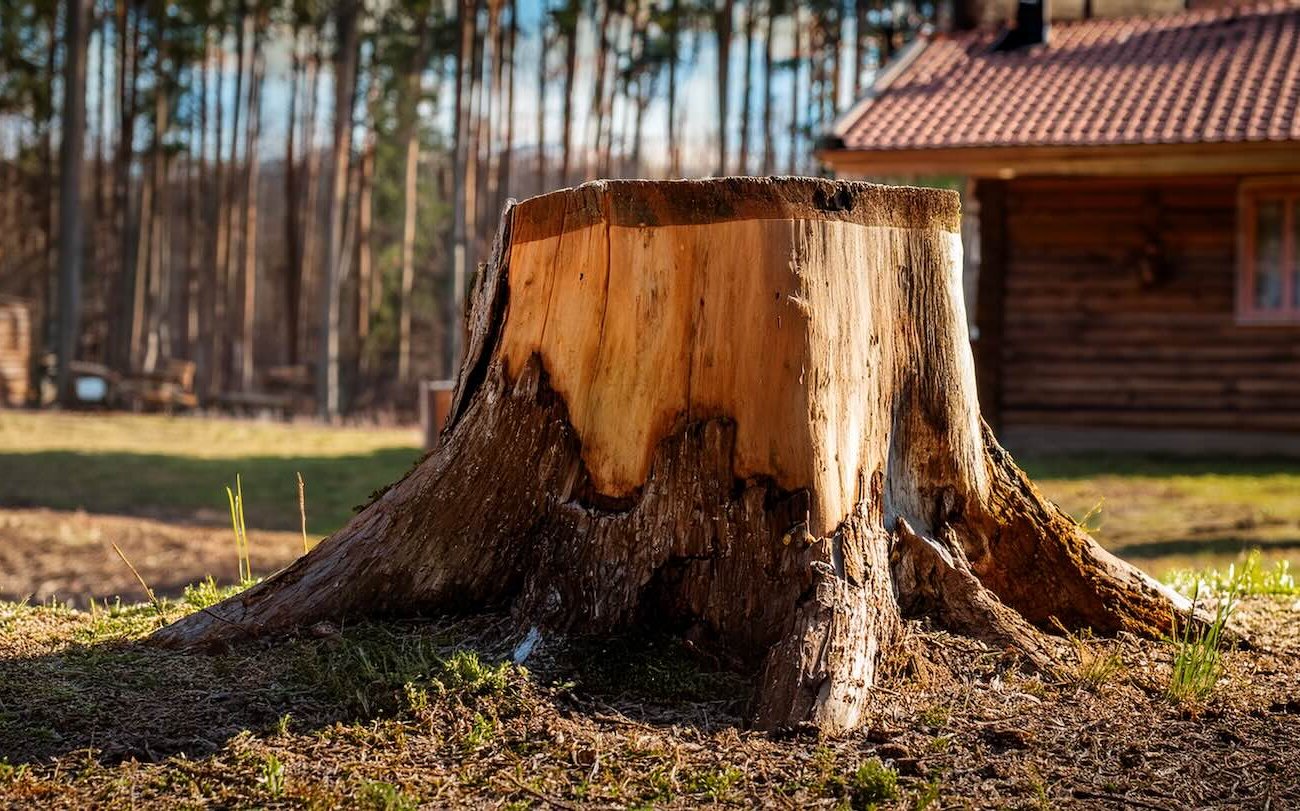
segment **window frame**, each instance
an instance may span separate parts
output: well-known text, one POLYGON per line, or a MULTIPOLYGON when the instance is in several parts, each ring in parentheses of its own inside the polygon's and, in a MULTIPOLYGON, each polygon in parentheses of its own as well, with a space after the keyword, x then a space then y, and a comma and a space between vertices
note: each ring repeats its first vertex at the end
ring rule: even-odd
POLYGON ((1300 215, 1300 175, 1252 179, 1242 182, 1239 188, 1238 205, 1236 288, 1236 320, 1238 324, 1268 326, 1300 326, 1300 305, 1295 288, 1300 284, 1300 248, 1296 222, 1300 215), (1282 306, 1274 311, 1261 309, 1255 305, 1256 253, 1256 230, 1259 205, 1263 201, 1278 199, 1282 201, 1282 264, 1283 272, 1281 296, 1282 306))

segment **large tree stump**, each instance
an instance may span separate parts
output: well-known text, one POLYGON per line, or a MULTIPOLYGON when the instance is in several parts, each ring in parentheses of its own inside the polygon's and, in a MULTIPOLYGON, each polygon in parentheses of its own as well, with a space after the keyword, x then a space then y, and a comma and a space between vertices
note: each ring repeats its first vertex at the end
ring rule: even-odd
POLYGON ((507 206, 491 259, 478 275, 468 319, 468 346, 441 446, 314 551, 254 588, 158 632, 160 643, 189 646, 282 632, 323 620, 509 606, 522 632, 602 632, 636 623, 669 624, 758 674, 754 719, 763 728, 810 722, 831 733, 856 726, 885 654, 899 642, 903 615, 924 613, 962 633, 1021 650, 1031 663, 1049 663, 1040 630, 1059 625, 1156 635, 1169 627, 1177 598, 1104 550, 1037 492, 981 423, 961 296, 958 196, 945 191, 787 178, 668 182, 600 181, 507 206))

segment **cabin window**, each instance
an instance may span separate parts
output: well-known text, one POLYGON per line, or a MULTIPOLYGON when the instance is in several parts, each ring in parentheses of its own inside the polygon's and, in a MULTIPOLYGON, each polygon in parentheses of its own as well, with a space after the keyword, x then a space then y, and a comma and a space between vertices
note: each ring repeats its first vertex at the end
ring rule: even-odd
POLYGON ((1239 264, 1238 315, 1240 320, 1247 323, 1300 323, 1300 178, 1287 181, 1267 181, 1243 186, 1239 215, 1239 264))

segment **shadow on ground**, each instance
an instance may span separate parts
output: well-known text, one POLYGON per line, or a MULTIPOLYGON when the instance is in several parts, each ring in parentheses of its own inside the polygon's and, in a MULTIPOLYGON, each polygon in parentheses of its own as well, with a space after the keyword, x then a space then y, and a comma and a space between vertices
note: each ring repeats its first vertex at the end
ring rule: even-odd
POLYGON ((354 455, 312 457, 254 456, 212 459, 167 455, 111 452, 93 453, 58 451, 0 454, 0 507, 35 507, 140 516, 228 526, 229 516, 225 487, 234 486, 237 473, 242 480, 248 526, 264 529, 298 530, 300 523, 296 474, 301 474, 306 484, 308 532, 328 535, 349 519, 355 506, 367 503, 372 493, 401 477, 420 458, 417 450, 401 447, 354 455))
POLYGON ((1141 542, 1111 547, 1110 551, 1123 558, 1138 562, 1177 557, 1242 558, 1253 550, 1263 550, 1274 555, 1300 549, 1300 538, 1281 539, 1262 542, 1253 538, 1225 536, 1216 536, 1201 538, 1186 538, 1141 542))
POLYGON ((656 707, 668 723, 699 722, 700 728, 738 723, 748 695, 748 681, 733 673, 708 671, 670 637, 579 641, 555 659, 543 654, 533 675, 508 664, 515 635, 510 619, 497 614, 415 622, 364 623, 326 637, 252 642, 216 653, 163 650, 138 640, 159 623, 150 606, 138 606, 98 618, 64 609, 18 607, 16 617, 0 612, 0 631, 17 624, 32 647, 44 647, 42 638, 77 640, 52 653, 15 654, 0 647, 0 764, 43 763, 82 751, 101 764, 160 761, 179 754, 193 759, 214 754, 243 732, 269 736, 291 722, 296 734, 410 716, 433 702, 460 714, 519 714, 521 701, 557 702, 570 708, 629 706, 647 723, 655 723, 656 707), (561 687, 538 691, 540 682, 561 687))
POLYGON ((1114 453, 1046 454, 1025 454, 1015 458, 1032 479, 1084 480, 1107 476, 1124 477, 1218 476, 1252 478, 1262 476, 1300 474, 1300 459, 1282 457, 1240 458, 1220 456, 1206 457, 1127 453, 1119 451, 1114 453))

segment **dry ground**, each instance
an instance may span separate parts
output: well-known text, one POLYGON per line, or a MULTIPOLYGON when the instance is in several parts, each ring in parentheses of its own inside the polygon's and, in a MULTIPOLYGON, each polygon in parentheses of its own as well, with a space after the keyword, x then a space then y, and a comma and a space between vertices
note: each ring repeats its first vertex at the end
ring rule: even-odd
MULTIPOLYGON (((744 729, 745 681, 696 661, 671 639, 545 642, 525 669, 504 663, 512 640, 502 617, 358 626, 321 636, 200 655, 155 650, 139 641, 159 620, 148 606, 94 614, 49 607, 0 605, 0 806, 53 808, 200 807, 555 807, 732 807, 1035 808, 1282 809, 1300 807, 1300 605, 1288 600, 1249 599, 1237 615, 1258 649, 1228 652, 1226 673, 1205 704, 1178 705, 1165 697, 1171 647, 1137 640, 1062 642, 1061 670, 1048 676, 1027 675, 999 652, 914 625, 910 655, 900 656, 864 731, 836 741, 800 734, 775 737, 744 729)), ((168 618, 196 606, 168 606, 168 618)), ((215 595, 190 594, 200 606, 215 595)))
MULTIPOLYGON (((85 608, 92 599, 102 602, 120 599, 128 605, 146 600, 143 588, 111 547, 118 543, 148 585, 161 595, 179 596, 185 586, 212 575, 219 584, 238 581, 238 563, 227 518, 227 525, 177 524, 152 519, 33 508, 29 509, 0 509, 0 599, 27 600, 39 604, 54 600, 85 608)), ((255 573, 267 573, 282 567, 304 551, 300 532, 251 531, 252 559, 255 573)))
POLYGON ((90 599, 141 602, 145 592, 110 547, 117 542, 150 586, 163 595, 178 596, 185 585, 212 576, 224 584, 236 581, 238 569, 225 488, 242 480, 254 573, 266 575, 289 562, 303 550, 296 474, 305 478, 309 545, 340 526, 373 491, 403 474, 421 454, 416 430, 381 427, 324 428, 318 425, 178 417, 21 412, 0 410, 0 600, 62 601, 85 607, 90 599))
MULTIPOLYGON (((879 690, 868 729, 842 740, 767 736, 745 730, 746 679, 713 670, 669 638, 545 643, 525 671, 506 663, 513 642, 500 616, 360 626, 325 635, 201 656, 158 651, 140 642, 160 619, 109 544, 116 541, 166 601, 167 618, 208 605, 216 591, 183 588, 211 574, 225 584, 237 575, 223 487, 243 477, 255 573, 265 575, 302 551, 294 473, 307 479, 310 540, 339 526, 371 490, 399 476, 418 455, 412 432, 147 417, 84 417, 0 412, 0 602, 0 666, 0 807, 683 807, 701 806, 952 808, 1300 808, 1300 602, 1294 597, 1249 599, 1236 614, 1256 648, 1228 652, 1225 676, 1205 703, 1184 706, 1166 698, 1172 647, 1138 640, 1062 640, 1060 672, 1029 676, 997 651, 913 625, 911 654, 899 655, 892 680, 879 690)), ((1300 550, 1300 463, 1091 456, 1021 460, 1047 492, 1109 545, 1154 572, 1235 560, 1245 547, 1263 546, 1265 563, 1300 550)))

